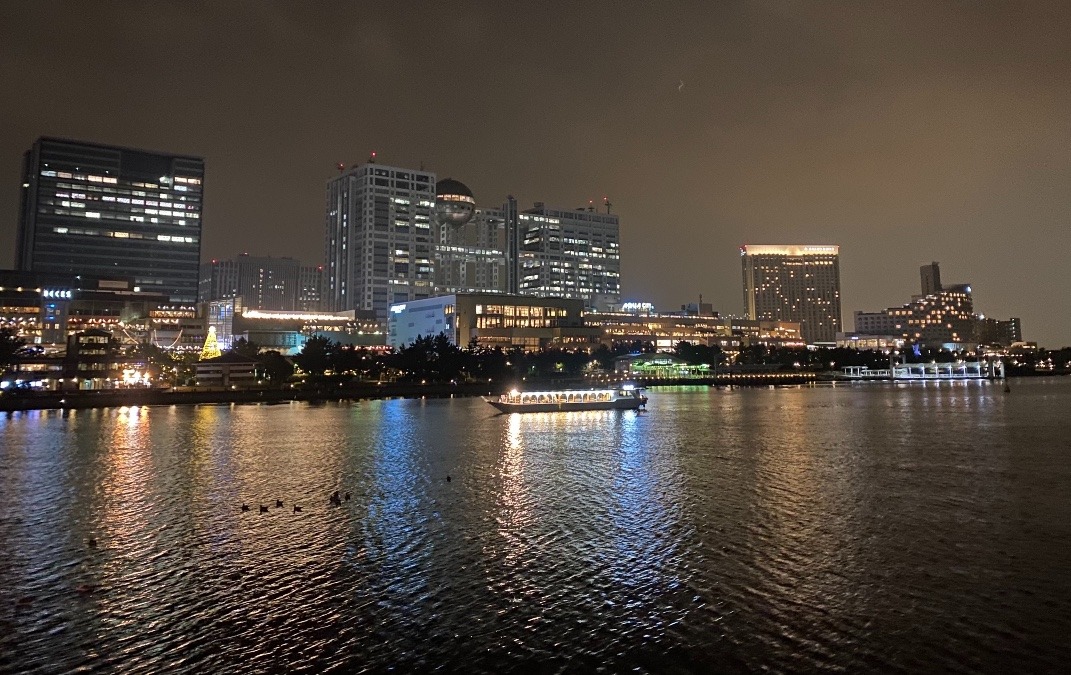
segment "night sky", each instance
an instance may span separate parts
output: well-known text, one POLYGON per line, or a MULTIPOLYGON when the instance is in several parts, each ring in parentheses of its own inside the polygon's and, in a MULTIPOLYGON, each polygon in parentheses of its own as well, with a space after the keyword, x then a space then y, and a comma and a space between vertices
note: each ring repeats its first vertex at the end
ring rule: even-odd
POLYGON ((322 258, 324 187, 339 162, 360 163, 375 149, 382 163, 425 168, 467 183, 481 205, 498 206, 507 195, 574 208, 607 195, 622 218, 623 296, 669 310, 702 297, 724 313, 743 312, 738 246, 744 243, 840 244, 845 327, 854 311, 897 306, 919 291, 918 266, 939 260, 943 281, 973 283, 976 310, 995 318, 1022 317, 1025 338, 1053 348, 1071 344, 1071 34, 1071 2, 776 2, 450 3, 392 2, 0 2, 0 267, 13 266, 22 152, 43 135, 203 156, 206 160, 203 258, 251 254, 289 255, 313 264, 322 258))

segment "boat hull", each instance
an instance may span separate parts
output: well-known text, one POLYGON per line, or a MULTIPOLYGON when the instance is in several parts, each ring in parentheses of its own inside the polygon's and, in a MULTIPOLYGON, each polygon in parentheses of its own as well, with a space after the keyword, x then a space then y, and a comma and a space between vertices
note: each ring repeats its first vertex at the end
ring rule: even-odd
POLYGON ((488 403, 504 413, 562 412, 610 410, 637 410, 646 404, 646 397, 629 397, 607 401, 585 402, 537 403, 508 403, 494 399, 484 398, 488 403))

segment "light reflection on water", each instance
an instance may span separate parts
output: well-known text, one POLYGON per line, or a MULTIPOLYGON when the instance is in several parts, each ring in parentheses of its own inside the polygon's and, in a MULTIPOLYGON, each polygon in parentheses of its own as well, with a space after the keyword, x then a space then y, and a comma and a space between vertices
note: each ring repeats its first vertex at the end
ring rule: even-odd
POLYGON ((0 568, 0 670, 97 668, 130 672, 353 668, 423 670, 446 665, 488 672, 545 663, 560 669, 719 670, 1057 670, 1069 655, 1064 638, 1071 633, 1071 585, 1065 572, 1071 549, 1067 407, 1071 394, 1068 381, 1015 382, 1012 396, 986 383, 772 390, 689 388, 654 391, 649 411, 499 415, 478 399, 369 401, 354 404, 148 407, 0 415, 0 532, 9 554, 0 568), (327 501, 334 489, 352 496, 338 508, 327 501))

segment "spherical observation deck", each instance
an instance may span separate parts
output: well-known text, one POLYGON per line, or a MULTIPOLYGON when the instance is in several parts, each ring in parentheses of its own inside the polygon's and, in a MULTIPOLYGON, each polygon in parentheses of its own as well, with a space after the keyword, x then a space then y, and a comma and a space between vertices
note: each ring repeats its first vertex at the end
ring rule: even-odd
POLYGON ((472 218, 475 208, 475 200, 471 191, 468 187, 459 181, 449 178, 436 182, 436 198, 435 211, 437 222, 441 225, 450 225, 454 227, 460 227, 466 223, 472 218))

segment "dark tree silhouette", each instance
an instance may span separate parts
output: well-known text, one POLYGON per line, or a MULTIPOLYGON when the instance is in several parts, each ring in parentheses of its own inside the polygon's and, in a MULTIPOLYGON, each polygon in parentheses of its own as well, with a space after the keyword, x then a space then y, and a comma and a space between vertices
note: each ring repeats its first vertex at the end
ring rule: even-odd
POLYGON ((320 336, 313 336, 307 340, 301 352, 294 356, 294 362, 304 371, 310 374, 319 376, 324 374, 331 366, 331 357, 334 351, 334 342, 328 339, 320 336))

